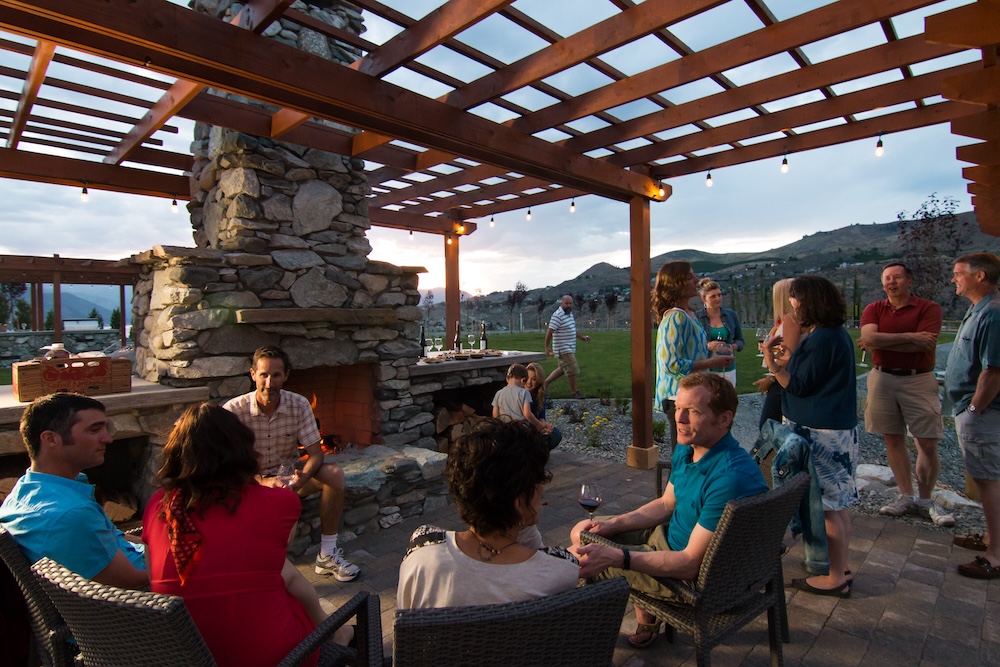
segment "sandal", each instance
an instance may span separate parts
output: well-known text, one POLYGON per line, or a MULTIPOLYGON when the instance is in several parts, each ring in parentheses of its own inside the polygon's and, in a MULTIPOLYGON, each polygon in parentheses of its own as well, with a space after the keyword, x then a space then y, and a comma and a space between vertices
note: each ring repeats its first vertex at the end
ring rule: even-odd
POLYGON ((1000 578, 1000 566, 991 565, 989 561, 984 557, 980 556, 976 556, 972 562, 958 565, 957 570, 959 574, 967 577, 979 579, 990 580, 1000 578))
POLYGON ((635 632, 627 637, 628 642, 632 647, 642 649, 648 647, 659 637, 661 622, 657 621, 651 624, 642 623, 638 623, 635 632), (648 638, 639 638, 648 634, 648 638))
POLYGON ((977 551, 986 551, 989 546, 984 543, 984 537, 982 534, 975 533, 968 535, 956 535, 953 539, 953 544, 956 546, 967 549, 977 551))
POLYGON ((792 579, 792 586, 801 591, 817 595, 838 597, 843 598, 849 598, 851 594, 850 583, 845 583, 842 587, 831 589, 824 589, 815 587, 808 583, 806 579, 792 579))

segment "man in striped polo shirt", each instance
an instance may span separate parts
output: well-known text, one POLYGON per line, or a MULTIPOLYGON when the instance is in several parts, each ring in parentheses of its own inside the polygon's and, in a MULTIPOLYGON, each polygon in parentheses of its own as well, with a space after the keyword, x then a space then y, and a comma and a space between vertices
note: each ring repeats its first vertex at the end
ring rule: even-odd
POLYGON ((561 300, 561 304, 551 316, 545 338, 545 345, 548 356, 557 356, 560 364, 548 377, 545 382, 546 389, 551 382, 564 375, 567 379, 572 398, 577 399, 585 398, 577 391, 576 378, 580 371, 575 355, 576 343, 577 338, 586 342, 590 341, 590 336, 577 334, 575 322, 572 312, 573 300, 572 295, 564 295, 561 300))

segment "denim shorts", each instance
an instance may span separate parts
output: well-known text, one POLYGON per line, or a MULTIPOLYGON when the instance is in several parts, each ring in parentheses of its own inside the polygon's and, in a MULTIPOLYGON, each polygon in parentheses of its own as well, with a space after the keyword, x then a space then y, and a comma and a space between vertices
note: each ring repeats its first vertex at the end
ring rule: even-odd
POLYGON ((955 416, 955 425, 967 472, 972 479, 993 480, 1000 480, 1000 410, 985 409, 980 413, 970 413, 966 410, 955 416))

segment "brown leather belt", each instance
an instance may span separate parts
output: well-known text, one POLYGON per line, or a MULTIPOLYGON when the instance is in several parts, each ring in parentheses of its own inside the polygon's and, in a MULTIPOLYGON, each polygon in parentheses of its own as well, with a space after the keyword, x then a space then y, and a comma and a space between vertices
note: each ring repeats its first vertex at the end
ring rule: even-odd
POLYGON ((912 376, 926 373, 934 371, 934 368, 908 369, 897 369, 881 367, 876 365, 874 368, 884 373, 897 376, 912 376))

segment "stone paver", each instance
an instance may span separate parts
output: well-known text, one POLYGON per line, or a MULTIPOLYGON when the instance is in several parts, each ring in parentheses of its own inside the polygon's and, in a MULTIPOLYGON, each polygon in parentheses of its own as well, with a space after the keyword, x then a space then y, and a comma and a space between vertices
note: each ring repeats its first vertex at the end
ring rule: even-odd
MULTIPOLYGON (((786 588, 792 642, 783 646, 785 665, 824 666, 1000 665, 1000 581, 977 581, 958 576, 955 565, 971 560, 975 553, 953 547, 948 533, 879 517, 854 516, 850 561, 856 579, 849 599, 814 596, 786 588)), ((576 501, 578 486, 585 481, 600 484, 605 499, 599 513, 615 513, 633 508, 652 497, 656 472, 632 469, 620 464, 573 455, 556 449, 549 464, 554 478, 546 490, 539 529, 548 544, 566 545, 571 527, 585 516, 576 501)), ((380 596, 385 654, 391 656, 393 619, 398 568, 411 531, 425 522, 451 529, 463 528, 453 504, 423 516, 409 518, 395 527, 359 537, 343 545, 349 558, 363 569, 357 581, 345 584, 313 573, 311 559, 300 562, 300 568, 315 585, 328 608, 342 603, 360 589, 380 596)), ((695 665, 694 649, 690 637, 679 633, 673 645, 662 638, 649 649, 635 650, 624 638, 636 625, 631 605, 625 614, 613 664, 626 667, 670 667, 695 665)), ((760 617, 712 652, 713 666, 770 664, 765 616, 760 617)), ((787 586, 793 577, 803 577, 801 545, 796 545, 782 561, 787 586)))

